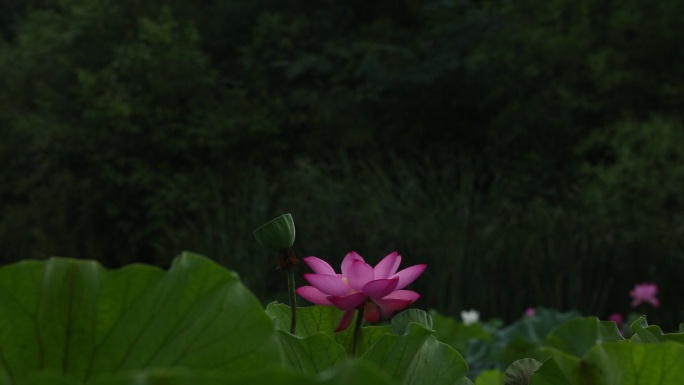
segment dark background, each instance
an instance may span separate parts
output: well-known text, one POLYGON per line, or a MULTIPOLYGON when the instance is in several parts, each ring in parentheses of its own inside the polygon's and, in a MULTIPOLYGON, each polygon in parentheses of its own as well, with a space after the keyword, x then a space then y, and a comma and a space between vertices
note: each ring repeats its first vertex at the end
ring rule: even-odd
POLYGON ((139 261, 166 267, 181 250, 197 251, 240 273, 246 284, 265 302, 283 297, 285 278, 273 269, 276 259, 255 242, 250 231, 280 213, 291 212, 297 225, 296 252, 338 262, 348 250, 356 250, 372 263, 396 249, 404 256, 404 266, 427 262, 428 270, 413 286, 424 295, 416 305, 456 316, 464 308, 480 309, 483 318, 517 319, 529 305, 577 310, 604 318, 611 312, 630 312, 628 292, 634 284, 647 280, 659 284, 662 308, 646 310, 650 321, 672 328, 684 320, 684 193, 684 53, 683 2, 674 0, 424 1, 323 1, 0 0, 0 243, 3 263, 54 256, 97 259, 110 268, 139 261))

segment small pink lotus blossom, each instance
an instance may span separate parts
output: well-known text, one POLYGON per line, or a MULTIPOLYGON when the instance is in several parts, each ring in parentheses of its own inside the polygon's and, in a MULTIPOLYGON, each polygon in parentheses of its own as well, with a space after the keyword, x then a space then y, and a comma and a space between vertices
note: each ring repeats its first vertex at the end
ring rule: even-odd
POLYGON ((316 274, 304 274, 304 278, 313 286, 304 286, 297 289, 297 293, 307 300, 317 305, 334 306, 345 311, 336 330, 337 332, 344 330, 351 324, 356 309, 364 309, 364 320, 373 323, 378 321, 381 313, 387 318, 395 311, 403 309, 421 297, 417 292, 402 289, 412 283, 427 268, 426 264, 415 265, 397 272, 402 257, 395 251, 383 258, 374 268, 365 262, 363 258, 353 251, 347 253, 341 264, 341 274, 337 274, 328 263, 316 257, 309 257, 302 259, 316 274))
POLYGON ((532 317, 535 315, 536 311, 534 307, 527 307, 529 308, 525 309, 524 314, 526 317, 532 317))
POLYGON ((659 300, 656 296, 658 291, 657 285, 653 283, 647 283, 645 282, 640 284, 636 284, 630 292, 630 296, 634 299, 631 304, 632 308, 635 308, 644 302, 650 303, 653 307, 658 308, 660 304, 659 300))
POLYGON ((622 325, 624 322, 624 320, 621 314, 619 313, 612 313, 608 316, 608 320, 616 323, 618 327, 622 325))

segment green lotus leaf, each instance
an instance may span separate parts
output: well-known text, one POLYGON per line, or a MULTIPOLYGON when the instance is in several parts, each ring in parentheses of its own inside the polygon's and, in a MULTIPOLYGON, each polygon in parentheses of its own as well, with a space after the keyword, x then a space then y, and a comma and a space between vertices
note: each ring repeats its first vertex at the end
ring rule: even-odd
MULTIPOLYGON (((183 368, 153 369, 106 375, 93 382, 89 382, 88 385, 260 385, 264 384, 275 385, 390 385, 389 378, 372 365, 364 362, 350 362, 318 375, 303 375, 289 368, 281 367, 270 367, 248 373, 235 374, 224 372, 212 372, 193 370, 183 368)), ((64 379, 57 375, 46 375, 21 385, 80 385, 77 381, 64 379)))
MULTIPOLYGON (((359 355, 362 361, 369 361, 376 364, 383 371, 387 373, 399 384, 453 384, 463 380, 468 369, 464 360, 454 349, 436 340, 432 331, 417 323, 410 321, 406 335, 395 335, 390 326, 370 326, 362 328, 359 346, 359 355)), ((327 335, 343 346, 347 352, 351 352, 351 340, 353 333, 353 326, 340 333, 333 332, 343 312, 333 307, 313 306, 298 308, 298 317, 297 336, 306 338, 319 333, 327 335)), ((275 324, 284 332, 288 327, 290 312, 289 306, 277 303, 270 303, 266 311, 273 319, 275 324)))
POLYGON ((7 385, 83 385, 80 381, 60 374, 54 373, 49 373, 43 372, 41 373, 36 373, 28 377, 20 379, 17 381, 1 381, 0 384, 7 385))
MULTIPOLYGON (((360 385, 390 385, 389 378, 372 366, 359 362, 342 365, 319 375, 304 375, 287 368, 266 368, 243 374, 235 375, 223 372, 219 373, 211 373, 196 371, 191 371, 180 368, 165 370, 153 370, 116 376, 90 384, 88 385, 261 385, 265 384, 274 385, 345 385, 349 384, 360 385)), ((38 385, 51 385, 46 382, 38 385)))
MULTIPOLYGON (((343 312, 332 306, 309 306, 307 307, 297 307, 297 320, 296 335, 303 337, 307 337, 320 332, 332 335, 338 324, 343 312)), ((272 318, 276 328, 279 330, 289 331, 291 312, 290 306, 277 302, 273 302, 267 305, 266 312, 272 318)))
POLYGON ((577 357, 582 357, 597 343, 613 341, 620 341, 624 339, 617 328, 616 323, 609 321, 601 321, 595 317, 587 317, 570 319, 559 326, 552 332, 548 335, 546 346, 554 348, 577 357))
POLYGON ((282 363, 282 356, 272 325, 256 298, 240 282, 237 276, 206 258, 188 252, 174 260, 168 272, 145 265, 130 265, 118 270, 107 270, 95 261, 55 258, 44 261, 25 261, 0 268, 0 379, 8 379, 2 383, 16 383, 55 374, 63 378, 83 383, 99 376, 148 368, 184 367, 191 369, 222 370, 240 373, 260 369, 267 365, 282 363))
POLYGON ((537 308, 534 317, 525 317, 504 328, 493 333, 493 341, 489 355, 495 358, 496 367, 504 368, 521 358, 533 358, 540 361, 544 361, 549 358, 549 354, 542 349, 544 342, 552 331, 569 320, 576 318, 578 313, 572 312, 560 313, 551 309, 537 308))
POLYGON ((590 384, 613 385, 679 385, 684 377, 684 368, 681 364, 684 360, 684 344, 669 341, 658 343, 643 344, 626 341, 618 342, 607 342, 596 344, 582 359, 554 349, 553 357, 548 361, 533 375, 530 385, 579 385, 590 384))
MULTIPOLYGON (((240 373, 236 374, 223 371, 210 371, 192 370, 185 368, 151 369, 104 375, 99 376, 99 379, 90 382, 86 385, 260 385, 264 384, 279 385, 391 385, 390 379, 372 364, 360 361, 343 363, 332 369, 316 375, 304 375, 286 367, 267 367, 247 373, 240 373)), ((79 381, 65 378, 57 374, 44 374, 28 381, 24 380, 18 385, 82 385, 79 381)))
POLYGON ((485 324, 479 322, 467 325, 454 319, 454 318, 442 315, 432 309, 429 313, 432 319, 435 331, 435 337, 440 341, 448 344, 458 351, 463 355, 467 354, 467 350, 472 340, 485 341, 489 341, 493 338, 490 331, 486 330, 485 324))
MULTIPOLYGON (((363 326, 361 330, 361 335, 357 351, 358 356, 363 354, 380 339, 384 336, 392 333, 392 330, 390 326, 384 325, 386 326, 363 326)), ((352 348, 353 326, 340 333, 335 333, 334 337, 337 342, 344 346, 347 352, 352 352, 352 348)))
MULTIPOLYGON (((546 360, 539 369, 537 369, 530 380, 529 385, 572 385, 568 380, 566 375, 560 367, 554 358, 546 360)), ((577 368, 579 365, 580 359, 569 355, 566 355, 568 367, 577 368)), ((566 354, 561 352, 560 352, 560 354, 566 354)))
MULTIPOLYGON (((469 375, 473 378, 478 378, 481 371, 489 368, 500 367, 506 367, 503 365, 499 365, 495 359, 507 345, 498 346, 499 350, 494 349, 493 340, 497 331, 496 327, 489 323, 478 322, 467 325, 451 317, 445 316, 432 309, 429 313, 433 321, 434 335, 439 341, 449 345, 459 352, 468 364, 470 370, 469 375)), ((521 357, 515 356, 516 359, 521 357)))
POLYGON ((579 314, 575 312, 570 312, 560 313, 551 309, 541 308, 537 308, 534 317, 525 317, 504 328, 497 332, 498 339, 503 342, 510 341, 520 338, 533 345, 540 346, 544 343, 549 334, 559 326, 571 319, 578 318, 579 314))
POLYGON ((406 385, 430 384, 434 385, 449 384, 449 385, 463 381, 469 367, 458 352, 449 346, 438 341, 433 335, 432 331, 417 323, 411 323, 405 335, 384 334, 360 357, 376 364, 399 384, 406 385))
POLYGON ((474 385, 504 385, 504 373, 499 370, 487 370, 482 372, 475 380, 474 385))
POLYGON ((305 337, 298 337, 284 331, 279 331, 280 342, 283 349, 286 363, 300 372, 306 374, 314 374, 323 372, 332 368, 345 361, 347 356, 347 352, 343 346, 338 343, 329 336, 322 333, 318 333, 305 337))
POLYGON ((592 371, 594 383, 609 385, 680 385, 684 376, 684 344, 669 341, 656 344, 615 343, 597 344, 589 353, 585 359, 589 367, 595 367, 600 369, 592 371))
MULTIPOLYGON (((343 313, 343 312, 336 308, 331 306, 310 306, 308 307, 297 307, 297 318, 298 316, 296 335, 300 337, 307 337, 319 333, 327 335, 339 344, 345 348, 347 352, 351 352, 352 348, 353 325, 341 332, 334 332, 343 313)), ((386 326, 362 326, 361 340, 359 341, 358 354, 362 354, 381 337, 386 334, 392 334, 392 327, 386 326)), ((289 326, 291 310, 289 306, 281 303, 273 302, 267 306, 266 313, 271 316, 277 329, 285 331, 289 331, 289 326)))
POLYGON ((505 370, 504 377, 504 381, 505 385, 528 385, 530 379, 535 371, 541 366, 541 362, 531 358, 523 358, 514 362, 505 370))
POLYGON ((407 334, 409 324, 413 322, 420 324, 431 330, 433 329, 433 321, 431 316, 426 312, 420 309, 407 309, 402 312, 397 314, 392 318, 391 323, 394 334, 407 334))
POLYGON ((684 343, 684 330, 677 333, 663 333, 659 326, 653 325, 648 325, 645 316, 641 316, 636 320, 634 321, 630 327, 635 334, 632 336, 631 341, 637 342, 656 343, 656 342, 669 341, 684 343))

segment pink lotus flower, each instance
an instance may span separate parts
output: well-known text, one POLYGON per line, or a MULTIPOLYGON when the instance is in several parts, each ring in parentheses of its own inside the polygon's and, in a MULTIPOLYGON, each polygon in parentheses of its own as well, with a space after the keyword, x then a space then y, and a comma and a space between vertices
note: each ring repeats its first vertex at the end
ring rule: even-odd
POLYGON ((608 320, 616 323, 618 327, 622 325, 624 321, 624 320, 621 314, 619 313, 612 313, 608 316, 608 320))
POLYGON ((658 308, 660 304, 658 298, 656 297, 658 289, 656 284, 652 283, 645 283, 635 285, 632 291, 630 291, 630 295, 633 299, 631 304, 632 308, 636 307, 640 304, 644 302, 650 303, 653 307, 658 308))
POLYGON ((336 330, 337 332, 347 329, 354 317, 355 309, 363 309, 363 316, 366 321, 373 323, 378 321, 381 313, 387 318, 395 311, 403 309, 419 299, 420 295, 412 290, 401 290, 410 284, 423 273, 427 265, 423 264, 415 265, 397 272, 402 257, 396 251, 389 254, 378 263, 374 268, 365 262, 360 255, 353 251, 347 254, 341 264, 341 274, 337 274, 327 262, 315 257, 309 257, 302 259, 316 274, 304 274, 305 279, 313 286, 304 286, 297 289, 297 293, 307 300, 317 305, 334 306, 345 311, 336 330))
POLYGON ((527 317, 533 317, 535 315, 536 311, 534 307, 530 307, 526 309, 525 308, 524 315, 527 317))

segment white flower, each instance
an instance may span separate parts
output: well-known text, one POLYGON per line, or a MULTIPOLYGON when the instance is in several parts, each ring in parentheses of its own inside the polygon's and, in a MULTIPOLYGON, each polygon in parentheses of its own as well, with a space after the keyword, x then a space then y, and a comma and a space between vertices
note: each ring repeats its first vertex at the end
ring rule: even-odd
POLYGON ((469 325, 475 323, 477 323, 479 319, 479 312, 473 309, 468 310, 470 311, 461 311, 461 316, 462 320, 465 325, 469 325))

